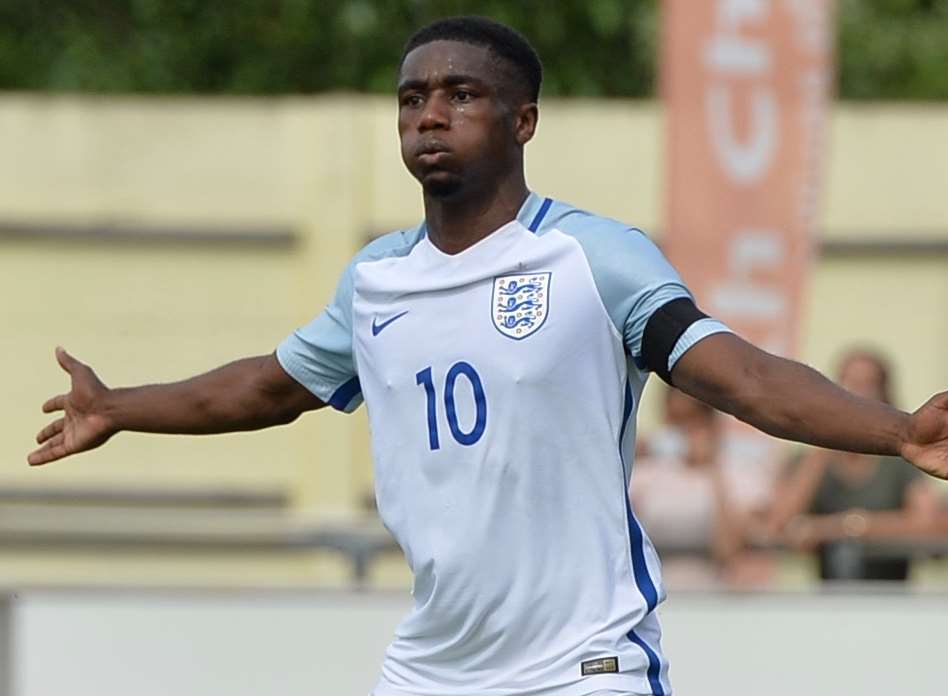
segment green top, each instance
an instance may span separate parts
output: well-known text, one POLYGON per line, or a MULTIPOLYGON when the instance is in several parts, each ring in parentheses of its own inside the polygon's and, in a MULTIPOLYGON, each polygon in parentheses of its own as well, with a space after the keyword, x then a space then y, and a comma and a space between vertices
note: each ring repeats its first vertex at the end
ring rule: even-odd
POLYGON ((830 514, 857 508, 875 511, 896 510, 901 509, 904 505, 906 491, 912 482, 918 480, 920 473, 915 467, 899 457, 880 457, 872 475, 859 482, 852 482, 840 477, 834 472, 832 461, 818 487, 809 510, 811 514, 830 514))
MULTIPOLYGON (((856 508, 874 511, 894 511, 904 508, 906 492, 910 484, 921 476, 921 472, 899 457, 880 457, 873 473, 863 481, 853 482, 846 480, 835 473, 831 462, 816 491, 809 510, 813 514, 833 514, 856 508)), ((817 550, 820 578, 824 580, 872 580, 905 581, 909 574, 910 555, 889 555, 874 558, 860 542, 855 540, 839 540, 821 545, 817 550)))

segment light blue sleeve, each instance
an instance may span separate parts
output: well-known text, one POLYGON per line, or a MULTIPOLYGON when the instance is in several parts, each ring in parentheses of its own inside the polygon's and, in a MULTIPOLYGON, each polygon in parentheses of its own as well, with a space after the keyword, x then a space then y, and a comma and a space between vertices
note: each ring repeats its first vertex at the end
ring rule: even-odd
MULTIPOLYGON (((575 238, 583 249, 604 306, 617 330, 623 337, 626 348, 639 369, 645 369, 642 353, 642 342, 646 325, 654 312, 672 300, 693 297, 679 275, 652 241, 640 230, 610 219, 600 217, 555 201, 540 231, 555 228, 575 238)), ((669 372, 685 352, 705 337, 730 330, 716 319, 706 318, 693 323, 682 335, 669 356, 668 367, 669 372)))
POLYGON ((286 372, 320 399, 338 410, 350 412, 356 409, 361 402, 361 392, 353 355, 352 336, 353 261, 344 271, 337 286, 332 302, 309 323, 293 332, 282 341, 276 351, 277 359, 286 372))
POLYGON ((360 263, 408 253, 421 236, 420 229, 395 232, 376 239, 361 250, 345 269, 338 283, 333 299, 326 308, 309 323, 290 334, 278 346, 276 356, 284 370, 321 400, 340 411, 353 412, 363 401, 353 349, 353 335, 352 314, 354 269, 360 263))

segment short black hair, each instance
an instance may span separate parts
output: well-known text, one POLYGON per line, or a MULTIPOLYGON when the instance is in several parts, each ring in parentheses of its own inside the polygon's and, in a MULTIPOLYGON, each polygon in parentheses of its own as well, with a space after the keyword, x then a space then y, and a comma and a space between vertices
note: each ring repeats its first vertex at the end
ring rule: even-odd
POLYGON ((525 92, 533 102, 538 102, 542 76, 542 65, 538 55, 527 39, 517 31, 506 25, 482 16, 455 16, 438 20, 421 28, 410 37, 403 50, 400 65, 404 62, 406 56, 417 47, 436 41, 456 41, 484 47, 497 56, 509 62, 522 80, 525 92))

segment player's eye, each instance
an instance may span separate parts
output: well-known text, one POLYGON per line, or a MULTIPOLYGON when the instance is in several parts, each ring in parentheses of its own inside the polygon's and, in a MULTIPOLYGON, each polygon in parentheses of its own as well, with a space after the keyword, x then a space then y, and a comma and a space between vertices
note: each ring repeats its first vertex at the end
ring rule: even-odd
POLYGON ((414 107, 418 106, 423 102, 421 95, 415 93, 411 94, 408 94, 402 97, 402 101, 401 102, 403 106, 414 107))
POLYGON ((465 103, 470 101, 475 97, 472 93, 466 90, 461 89, 455 91, 453 96, 454 100, 458 102, 465 103))

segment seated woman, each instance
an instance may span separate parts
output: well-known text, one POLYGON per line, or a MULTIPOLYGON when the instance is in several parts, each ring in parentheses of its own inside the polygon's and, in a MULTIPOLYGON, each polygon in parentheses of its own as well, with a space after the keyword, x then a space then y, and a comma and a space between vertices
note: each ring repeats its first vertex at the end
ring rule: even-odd
MULTIPOLYGON (((908 578, 910 560, 908 556, 875 556, 866 552, 865 541, 897 541, 911 538, 928 530, 937 513, 937 498, 919 471, 900 458, 871 456, 812 449, 791 464, 771 510, 770 527, 798 549, 816 550, 821 580, 879 580, 902 581, 908 578)), ((856 395, 891 404, 889 368, 885 360, 874 352, 854 348, 843 355, 838 372, 838 384, 856 395)))
POLYGON ((633 509, 662 556, 663 578, 669 587, 684 588, 706 587, 726 582, 742 545, 739 519, 729 498, 728 486, 721 465, 721 432, 719 414, 710 407, 672 388, 668 393, 663 427, 649 438, 639 452, 630 489, 633 509))

